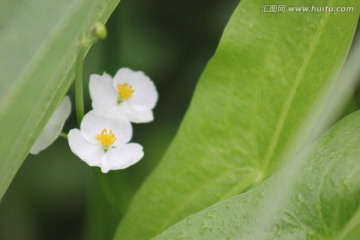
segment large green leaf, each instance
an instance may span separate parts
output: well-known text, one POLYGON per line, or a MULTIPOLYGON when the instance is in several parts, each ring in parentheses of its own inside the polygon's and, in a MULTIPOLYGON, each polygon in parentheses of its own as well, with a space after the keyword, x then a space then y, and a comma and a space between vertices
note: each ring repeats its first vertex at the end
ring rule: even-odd
POLYGON ((356 112, 337 124, 304 154, 295 160, 256 189, 217 204, 185 219, 160 235, 155 239, 343 239, 352 229, 355 224, 360 222, 360 152, 359 144, 360 132, 360 112, 356 112))
MULTIPOLYGON (((312 121, 308 121, 311 110, 322 105, 323 101, 317 102, 319 96, 325 96, 331 87, 348 51, 358 19, 360 4, 358 0, 347 1, 347 5, 354 6, 354 11, 345 13, 321 12, 294 12, 272 13, 261 12, 262 6, 268 11, 268 1, 243 0, 235 11, 225 31, 216 53, 205 70, 200 80, 190 107, 175 139, 161 163, 138 192, 117 232, 116 239, 148 239, 180 220, 219 201, 245 191, 259 184, 277 169, 284 154, 293 146, 299 146, 312 128, 315 117, 311 117, 312 121), (306 121, 308 127, 299 134, 306 121)), ((332 0, 318 0, 316 6, 336 6, 344 3, 332 0)), ((292 0, 291 6, 310 6, 316 4, 312 1, 292 0)), ((271 1, 271 5, 283 4, 283 1, 271 1)))
POLYGON ((21 0, 17 1, 9 0, 2 0, 0 4, 0 111, 0 131, 1 135, 0 150, 0 200, 29 151, 36 138, 40 133, 45 124, 68 89, 74 76, 73 67, 77 52, 77 45, 79 40, 90 33, 91 27, 95 21, 105 22, 120 0, 97 0, 93 1, 81 0, 64 0, 60 1, 38 0, 21 0))
MULTIPOLYGON (((181 221, 159 235, 155 239, 278 239, 342 239, 353 240, 358 239, 360 230, 360 179, 356 172, 360 171, 360 159, 357 146, 360 133, 360 111, 344 119, 335 126, 307 151, 288 165, 265 183, 253 191, 240 195, 212 206, 181 221), (266 230, 264 226, 271 226, 266 230)), ((360 41, 359 39, 340 76, 340 81, 329 102, 334 109, 345 102, 351 86, 355 84, 360 73, 360 41)), ((331 114, 327 111, 324 115, 331 121, 331 114)), ((318 126, 324 125, 325 121, 321 120, 318 126)))

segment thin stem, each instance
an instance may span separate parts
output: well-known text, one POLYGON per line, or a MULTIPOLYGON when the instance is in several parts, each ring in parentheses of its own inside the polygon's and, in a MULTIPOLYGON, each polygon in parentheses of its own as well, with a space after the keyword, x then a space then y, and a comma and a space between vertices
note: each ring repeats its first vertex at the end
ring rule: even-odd
POLYGON ((63 132, 61 132, 59 136, 67 140, 68 138, 67 134, 63 132))
POLYGON ((78 126, 80 127, 80 124, 84 115, 84 109, 83 88, 83 61, 85 52, 85 48, 81 43, 78 48, 78 53, 75 65, 75 98, 76 114, 78 126))
POLYGON ((105 197, 110 207, 112 212, 116 218, 120 218, 121 216, 120 212, 117 206, 116 199, 116 198, 109 182, 106 176, 98 169, 94 168, 93 172, 95 174, 105 195, 105 197))
POLYGON ((85 55, 86 49, 96 42, 97 40, 106 38, 107 34, 107 30, 103 24, 99 22, 96 22, 91 30, 92 34, 90 38, 86 38, 84 35, 78 46, 78 52, 75 64, 75 100, 76 114, 78 127, 80 127, 81 122, 84 115, 84 108, 83 85, 83 62, 85 55))

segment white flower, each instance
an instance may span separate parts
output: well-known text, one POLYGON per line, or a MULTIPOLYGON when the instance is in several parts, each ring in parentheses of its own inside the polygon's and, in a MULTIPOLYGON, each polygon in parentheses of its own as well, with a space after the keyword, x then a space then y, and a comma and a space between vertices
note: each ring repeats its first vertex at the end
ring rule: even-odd
POLYGON ((50 145, 57 139, 60 134, 66 120, 69 116, 71 111, 71 105, 70 98, 66 95, 51 118, 36 141, 32 147, 30 151, 31 154, 37 154, 41 151, 48 147, 50 145))
POLYGON ((94 110, 106 115, 116 116, 114 117, 122 116, 126 117, 130 122, 139 123, 151 122, 154 119, 152 110, 155 106, 158 98, 158 94, 156 90, 155 86, 148 76, 147 76, 142 72, 135 72, 128 68, 120 68, 113 78, 109 75, 105 73, 101 76, 93 73, 90 77, 89 88, 92 101, 92 106, 94 110))
POLYGON ((72 151, 75 154, 82 160, 91 166, 99 166, 104 174, 110 170, 124 169, 138 162, 144 155, 142 146, 136 143, 128 143, 132 136, 132 128, 130 122, 124 118, 118 118, 104 117, 93 110, 85 115, 81 123, 80 130, 76 129, 69 130, 68 138, 69 144, 72 151))

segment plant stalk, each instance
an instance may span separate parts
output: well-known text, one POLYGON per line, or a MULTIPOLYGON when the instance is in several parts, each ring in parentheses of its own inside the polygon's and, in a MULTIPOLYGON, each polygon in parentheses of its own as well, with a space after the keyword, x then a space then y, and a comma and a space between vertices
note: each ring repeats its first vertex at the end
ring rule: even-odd
POLYGON ((83 86, 83 63, 85 52, 85 48, 81 43, 78 48, 78 53, 75 65, 75 99, 76 115, 78 127, 80 127, 81 122, 84 116, 84 107, 83 86))

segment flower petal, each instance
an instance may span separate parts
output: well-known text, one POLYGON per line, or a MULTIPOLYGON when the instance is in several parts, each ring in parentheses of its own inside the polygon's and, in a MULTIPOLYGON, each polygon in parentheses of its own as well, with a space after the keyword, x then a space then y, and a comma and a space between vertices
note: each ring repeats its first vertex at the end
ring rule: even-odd
POLYGON ((81 132, 77 129, 71 129, 68 135, 68 140, 71 151, 90 166, 101 166, 101 159, 104 154, 104 152, 101 146, 90 143, 82 136, 81 132))
POLYGON ((96 140, 96 136, 104 129, 110 130, 114 133, 117 140, 114 144, 114 146, 122 145, 126 143, 131 139, 132 135, 132 127, 130 123, 126 118, 122 117, 118 117, 114 118, 115 117, 106 116, 96 111, 92 110, 85 115, 82 121, 80 129, 82 134, 86 140, 90 142, 96 144, 100 143, 96 140))
POLYGON ((158 99, 158 94, 155 86, 151 79, 142 72, 140 71, 135 72, 128 68, 120 68, 114 77, 113 82, 113 86, 115 90, 118 84, 125 83, 129 83, 133 87, 134 91, 133 95, 129 100, 125 100, 132 104, 141 105, 150 109, 154 108, 158 99))
POLYGON ((48 122, 32 147, 30 151, 31 154, 38 154, 38 153, 46 148, 50 145, 57 139, 60 134, 66 120, 69 116, 71 111, 71 105, 70 98, 66 95, 53 115, 48 122))
POLYGON ((117 116, 125 116, 130 122, 137 123, 143 123, 150 122, 154 119, 152 110, 148 108, 141 105, 133 105, 127 102, 125 102, 118 106, 118 112, 117 116))
POLYGON ((110 170, 124 169, 136 163, 144 156, 143 147, 140 145, 136 143, 130 143, 121 147, 113 148, 108 150, 105 154, 101 161, 101 172, 106 173, 110 170))
POLYGON ((118 94, 116 90, 112 88, 112 81, 113 81, 111 76, 105 73, 104 72, 102 76, 96 74, 92 74, 90 77, 89 86, 90 95, 92 100, 92 106, 94 109, 98 109, 104 111, 111 111, 112 108, 116 107, 118 99, 118 94))

